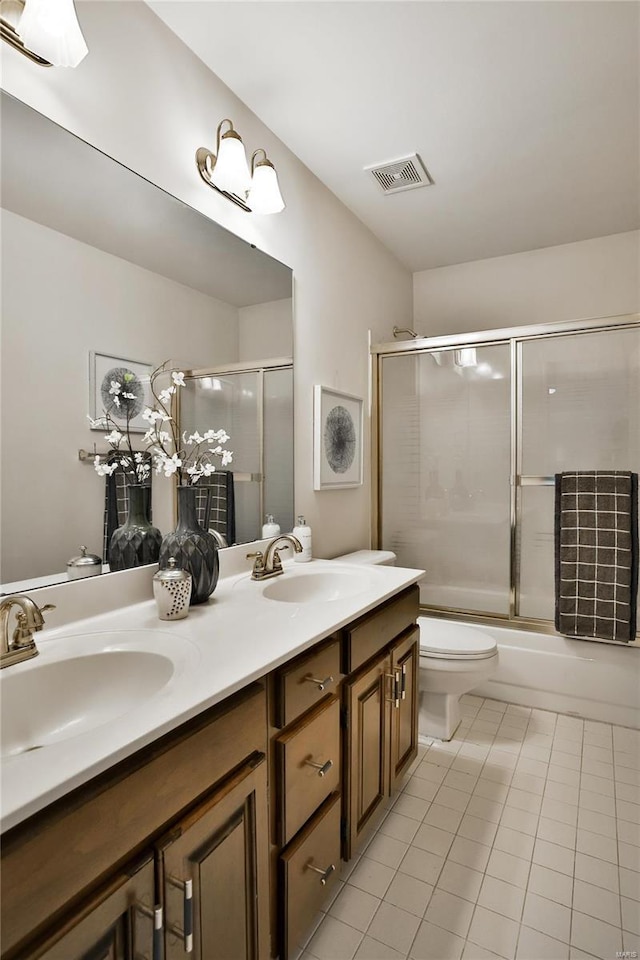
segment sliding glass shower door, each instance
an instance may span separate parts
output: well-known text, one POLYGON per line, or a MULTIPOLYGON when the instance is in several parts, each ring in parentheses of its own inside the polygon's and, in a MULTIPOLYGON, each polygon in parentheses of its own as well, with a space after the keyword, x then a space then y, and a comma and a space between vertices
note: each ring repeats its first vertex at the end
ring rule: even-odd
POLYGON ((451 611, 539 623, 543 629, 554 620, 554 474, 567 471, 619 470, 640 472, 640 318, 633 316, 474 334, 377 347, 376 392, 378 414, 377 545, 395 551, 401 565, 424 568, 427 574, 420 586, 422 605, 451 611))
POLYGON ((516 614, 524 618, 554 620, 554 473, 575 470, 640 470, 640 331, 636 328, 531 339, 518 344, 520 434, 518 448, 518 515, 520 520, 517 553, 516 614))
POLYGON ((508 345, 489 345, 462 349, 383 356, 381 364, 380 430, 382 546, 395 551, 402 565, 424 568, 428 573, 420 587, 423 605, 500 614, 509 613, 510 591, 509 549, 510 537, 510 353, 508 345))

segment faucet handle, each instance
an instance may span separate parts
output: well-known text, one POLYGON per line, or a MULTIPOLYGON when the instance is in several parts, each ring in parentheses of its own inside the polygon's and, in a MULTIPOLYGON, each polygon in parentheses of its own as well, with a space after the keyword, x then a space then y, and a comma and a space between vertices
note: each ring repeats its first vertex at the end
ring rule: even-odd
POLYGON ((264 556, 261 550, 246 555, 246 559, 254 559, 254 564, 252 572, 252 578, 257 579, 264 571, 264 556))

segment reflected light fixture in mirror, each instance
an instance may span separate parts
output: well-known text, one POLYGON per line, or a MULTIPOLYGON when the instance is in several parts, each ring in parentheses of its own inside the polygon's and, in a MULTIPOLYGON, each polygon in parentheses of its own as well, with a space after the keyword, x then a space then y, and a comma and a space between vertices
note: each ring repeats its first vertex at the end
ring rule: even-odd
POLYGON ((277 213, 284 209, 285 204, 281 194, 274 164, 268 159, 265 149, 259 148, 254 151, 251 158, 251 167, 248 165, 242 139, 234 128, 231 120, 224 118, 218 126, 216 137, 216 154, 202 146, 196 152, 196 162, 199 173, 205 183, 246 211, 261 214, 277 213), (222 129, 225 124, 229 124, 229 129, 222 133, 222 129))
POLYGON ((0 36, 13 47, 33 61, 43 66, 55 66, 76 67, 89 52, 76 15, 73 0, 7 0, 0 0, 0 36))

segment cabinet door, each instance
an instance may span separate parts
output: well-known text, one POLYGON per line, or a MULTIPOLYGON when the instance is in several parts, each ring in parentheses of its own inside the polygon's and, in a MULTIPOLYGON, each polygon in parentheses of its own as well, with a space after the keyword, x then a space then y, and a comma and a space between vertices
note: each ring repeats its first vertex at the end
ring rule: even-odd
POLYGON ((129 873, 120 874, 81 908, 51 935, 30 950, 19 954, 21 960, 160 960, 160 941, 156 941, 154 950, 154 866, 152 858, 145 863, 129 873))
POLYGON ((413 628, 398 639, 391 649, 391 672, 394 677, 394 701, 391 707, 390 764, 390 788, 392 793, 398 789, 403 775, 417 755, 418 735, 418 688, 419 666, 419 628, 413 628))
POLYGON ((189 951, 195 960, 266 960, 269 950, 267 788, 265 754, 255 754, 198 807, 184 818, 158 846, 165 901, 165 960, 182 960, 189 951))
POLYGON ((364 672, 343 683, 347 723, 344 778, 345 813, 346 823, 344 857, 348 860, 356 851, 358 840, 371 817, 380 807, 389 791, 389 729, 390 691, 394 679, 390 676, 390 659, 386 654, 374 661, 364 672))

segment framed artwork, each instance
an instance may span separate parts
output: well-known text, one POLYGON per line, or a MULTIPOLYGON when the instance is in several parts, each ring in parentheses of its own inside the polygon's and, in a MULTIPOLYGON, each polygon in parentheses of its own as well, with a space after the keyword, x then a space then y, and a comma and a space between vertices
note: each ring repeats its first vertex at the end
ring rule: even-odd
POLYGON ((336 391, 320 385, 314 386, 314 490, 340 489, 359 486, 363 483, 362 435, 363 429, 363 399, 336 391))
POLYGON ((89 383, 90 387, 90 414, 94 424, 91 429, 104 430, 106 426, 103 416, 107 412, 118 426, 125 428, 129 417, 129 431, 137 433, 145 433, 150 425, 140 416, 147 406, 151 406, 150 377, 153 368, 151 364, 139 361, 134 361, 90 351, 89 383))

